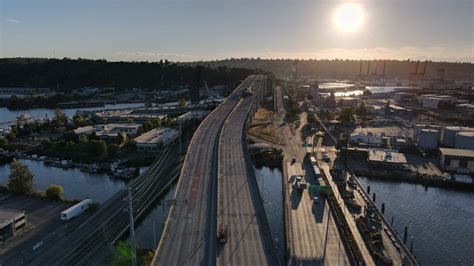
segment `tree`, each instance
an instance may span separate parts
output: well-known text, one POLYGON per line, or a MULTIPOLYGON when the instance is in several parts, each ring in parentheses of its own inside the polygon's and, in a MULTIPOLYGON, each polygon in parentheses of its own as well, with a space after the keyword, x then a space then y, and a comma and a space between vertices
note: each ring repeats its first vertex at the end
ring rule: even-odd
POLYGON ((391 105, 390 100, 387 100, 385 107, 385 111, 388 112, 390 109, 390 103, 391 105))
POLYGON ((14 192, 19 193, 30 194, 35 192, 34 176, 28 168, 28 167, 19 161, 13 161, 10 166, 10 172, 9 179, 7 185, 8 189, 14 192))
POLYGON ((125 134, 119 133, 118 136, 118 143, 120 144, 124 143, 128 141, 128 137, 127 134, 125 134))
POLYGON ((5 148, 9 143, 7 139, 5 138, 0 138, 0 148, 5 148))
POLYGON ((167 117, 163 120, 162 125, 162 126, 167 127, 172 127, 177 125, 177 124, 176 120, 170 117, 167 117))
POLYGON ((187 104, 187 100, 184 98, 183 98, 179 100, 178 105, 181 107, 185 107, 187 104))
POLYGON ((118 151, 120 150, 120 146, 116 144, 112 143, 107 146, 107 153, 111 156, 113 157, 117 155, 118 151))
POLYGON ((53 143, 48 139, 42 139, 41 142, 41 146, 42 144, 43 148, 47 149, 52 147, 53 145, 53 143))
POLYGON ((357 107, 355 111, 357 115, 362 116, 364 116, 367 112, 367 110, 365 106, 364 102, 361 102, 359 106, 357 107))
POLYGON ((368 96, 372 95, 372 92, 370 90, 366 89, 363 91, 363 96, 368 96))
POLYGON ((145 100, 144 106, 147 110, 148 109, 152 107, 152 103, 151 102, 147 100, 146 102, 145 100))
POLYGON ((102 158, 106 156, 107 154, 107 146, 105 142, 101 140, 102 141, 95 141, 95 140, 87 143, 87 152, 91 157, 98 158, 102 158))
POLYGON ((100 138, 101 137, 97 136, 96 132, 93 132, 89 135, 88 135, 87 139, 90 141, 96 140, 100 140, 100 138))
POLYGON ((353 120, 353 117, 354 113, 352 109, 353 108, 345 108, 341 110, 339 114, 339 119, 344 122, 349 122, 353 120))
POLYGON ((161 120, 158 118, 154 118, 156 119, 152 119, 151 122, 153 126, 153 128, 157 128, 161 126, 161 120))
POLYGON ((82 116, 80 115, 74 115, 73 117, 73 121, 76 127, 81 127, 85 125, 86 123, 86 122, 82 116))
POLYGON ((64 190, 62 186, 52 184, 48 186, 45 192, 45 194, 48 199, 57 200, 62 200, 63 198, 64 190))
POLYGON ((317 121, 315 116, 314 113, 308 113, 307 118, 307 122, 311 125, 315 125, 317 121))
POLYGON ((58 128, 62 126, 66 120, 67 119, 65 114, 64 113, 62 109, 56 108, 54 112, 54 117, 55 127, 58 128))

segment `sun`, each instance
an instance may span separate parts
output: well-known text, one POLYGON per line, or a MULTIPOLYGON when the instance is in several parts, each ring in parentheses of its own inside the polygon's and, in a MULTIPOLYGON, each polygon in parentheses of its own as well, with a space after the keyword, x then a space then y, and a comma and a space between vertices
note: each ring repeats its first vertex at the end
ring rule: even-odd
POLYGON ((358 30, 361 26, 363 22, 364 18, 364 13, 363 9, 361 5, 356 3, 345 3, 338 7, 335 13, 334 18, 335 23, 337 27, 340 31, 347 32, 354 32, 358 30))

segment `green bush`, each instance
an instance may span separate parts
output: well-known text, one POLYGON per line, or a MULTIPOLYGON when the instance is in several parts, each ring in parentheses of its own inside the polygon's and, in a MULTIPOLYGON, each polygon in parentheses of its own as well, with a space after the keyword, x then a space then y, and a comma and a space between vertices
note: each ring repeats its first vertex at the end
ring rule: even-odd
POLYGON ((46 190, 45 192, 46 198, 54 200, 62 200, 63 198, 64 190, 62 186, 58 185, 49 185, 46 190))

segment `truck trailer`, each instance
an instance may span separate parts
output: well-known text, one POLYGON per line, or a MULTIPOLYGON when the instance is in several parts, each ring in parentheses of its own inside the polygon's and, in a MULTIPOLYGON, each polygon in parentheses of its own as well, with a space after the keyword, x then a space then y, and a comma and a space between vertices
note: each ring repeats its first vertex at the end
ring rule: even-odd
POLYGON ((86 199, 69 208, 62 212, 61 213, 61 220, 66 221, 67 221, 73 218, 82 214, 89 208, 92 203, 92 200, 90 199, 86 199))

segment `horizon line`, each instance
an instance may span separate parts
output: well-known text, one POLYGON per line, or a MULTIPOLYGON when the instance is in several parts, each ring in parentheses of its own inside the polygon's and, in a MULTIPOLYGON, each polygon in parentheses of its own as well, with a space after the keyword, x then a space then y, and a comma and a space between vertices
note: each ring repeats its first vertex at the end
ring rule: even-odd
POLYGON ((418 61, 422 62, 443 63, 466 64, 473 64, 474 61, 466 60, 468 61, 460 60, 451 61, 445 60, 419 59, 415 58, 397 59, 385 58, 363 59, 334 58, 274 58, 252 57, 233 57, 222 59, 216 59, 181 61, 176 61, 170 60, 166 58, 162 58, 158 60, 119 60, 102 58, 68 57, 1 57, 0 60, 22 59, 53 60, 80 60, 97 61, 116 62, 139 63, 158 63, 161 61, 167 61, 171 63, 182 64, 200 63, 209 62, 214 62, 234 60, 250 60, 273 61, 343 61, 390 61, 407 62, 405 61, 414 62, 418 61))

